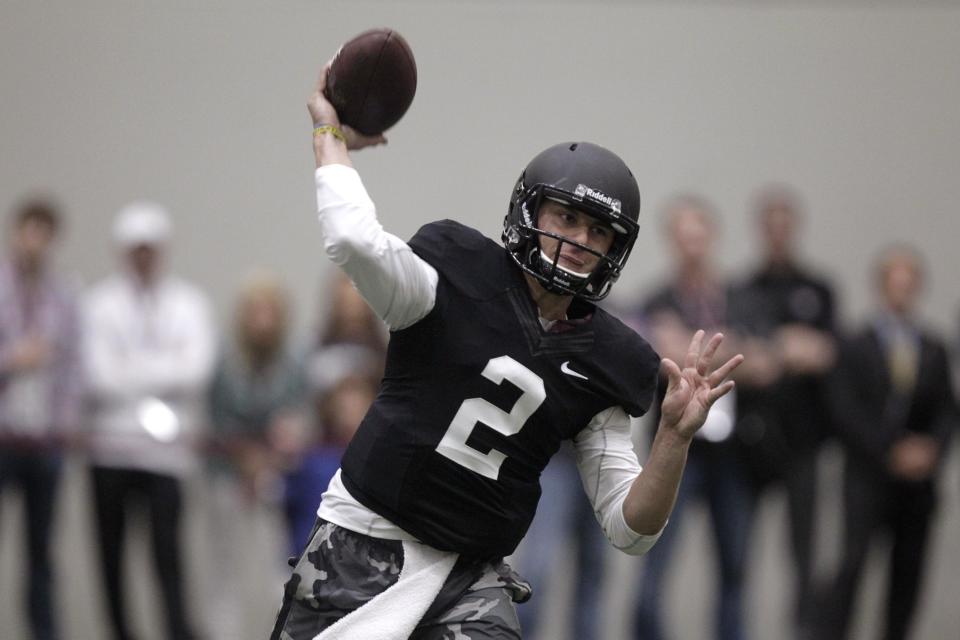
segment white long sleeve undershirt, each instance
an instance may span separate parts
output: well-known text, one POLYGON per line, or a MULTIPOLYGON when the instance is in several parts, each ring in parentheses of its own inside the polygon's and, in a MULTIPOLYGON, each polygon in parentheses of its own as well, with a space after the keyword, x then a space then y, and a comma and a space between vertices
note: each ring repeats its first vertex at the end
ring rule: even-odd
POLYGON ((316 187, 320 227, 326 255, 349 276, 362 296, 391 330, 398 330, 411 326, 430 312, 434 305, 438 278, 436 270, 413 252, 404 241, 385 231, 376 216, 375 208, 355 170, 344 165, 326 165, 316 170, 316 187))
MULTIPOLYGON (((329 258, 350 277, 363 297, 393 331, 409 327, 427 315, 435 304, 438 275, 435 269, 412 251, 404 241, 385 231, 377 218, 375 207, 355 170, 344 165, 327 165, 317 169, 315 174, 319 219, 324 249, 329 258)), ((641 471, 630 437, 630 419, 622 407, 612 407, 597 414, 574 439, 577 462, 583 485, 605 534, 616 548, 633 555, 645 553, 660 535, 639 535, 628 526, 623 515, 623 504, 632 482, 641 471)), ((412 536, 358 503, 343 486, 338 473, 323 497, 318 513, 320 517, 346 528, 374 537, 410 540, 412 536)))

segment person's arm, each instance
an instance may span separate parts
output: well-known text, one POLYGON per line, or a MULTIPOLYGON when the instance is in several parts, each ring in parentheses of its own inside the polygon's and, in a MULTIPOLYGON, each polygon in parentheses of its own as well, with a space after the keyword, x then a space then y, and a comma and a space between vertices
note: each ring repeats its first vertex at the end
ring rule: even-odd
POLYGON ((140 319, 124 315, 122 301, 115 290, 97 293, 86 301, 83 342, 82 340, 84 371, 88 389, 96 397, 107 400, 124 399, 144 394, 171 395, 182 393, 194 393, 207 384, 214 363, 216 340, 210 311, 206 300, 190 292, 179 293, 180 298, 171 302, 183 306, 175 335, 165 337, 166 343, 163 351, 153 350, 146 352, 125 346, 118 336, 123 334, 124 323, 136 322, 140 319))
POLYGON ((935 399, 936 409, 931 434, 938 444, 940 461, 945 456, 951 439, 960 426, 960 410, 954 391, 951 366, 948 353, 945 347, 938 345, 936 359, 937 365, 935 369, 939 374, 935 382, 936 386, 935 399))
POLYGON ((329 64, 322 72, 316 88, 307 105, 314 125, 313 146, 317 169, 315 175, 320 226, 326 255, 351 278, 360 293, 377 314, 393 330, 405 328, 427 315, 434 306, 438 276, 436 270, 413 252, 405 242, 384 230, 377 219, 375 208, 350 160, 349 150, 386 143, 384 136, 362 136, 348 127, 342 126, 335 110, 323 94, 329 64))
POLYGON ((642 471, 632 444, 630 418, 622 407, 616 406, 605 410, 596 415, 585 428, 581 430, 573 440, 577 464, 583 486, 598 521, 605 535, 615 548, 631 555, 640 555, 647 552, 659 537, 659 532, 652 535, 644 535, 637 532, 628 525, 624 517, 623 504, 633 482, 642 471))
POLYGON ((150 353, 138 353, 136 358, 127 361, 128 375, 141 389, 150 390, 160 395, 196 394, 205 390, 213 373, 217 348, 217 338, 214 326, 212 309, 205 297, 191 287, 182 286, 172 291, 167 304, 178 306, 180 310, 177 317, 178 323, 170 335, 164 335, 164 348, 150 353))
POLYGON ((72 291, 64 294, 59 304, 61 333, 57 341, 58 353, 56 368, 54 372, 53 427, 62 434, 75 434, 79 429, 83 406, 84 380, 81 358, 81 339, 79 302, 72 291))
POLYGON ((356 171, 342 165, 327 165, 317 169, 316 176, 319 219, 324 248, 329 259, 344 271, 373 310, 393 331, 408 327, 427 315, 434 307, 438 278, 436 270, 413 252, 407 243, 384 230, 377 219, 374 205, 367 195, 356 171))
POLYGON ((736 355, 710 374, 712 359, 722 339, 720 334, 714 335, 701 354, 702 330, 691 341, 683 370, 667 358, 662 366, 669 380, 659 428, 646 465, 642 470, 632 446, 630 419, 622 407, 611 407, 596 415, 574 440, 578 467, 585 490, 604 533, 616 548, 632 555, 641 555, 650 549, 659 537, 672 509, 692 437, 703 423, 711 405, 733 388, 733 382, 724 380, 742 361, 742 356, 736 355))
POLYGON ((949 364, 946 352, 940 345, 935 345, 933 362, 929 366, 929 387, 923 396, 929 399, 931 416, 928 432, 909 432, 894 443, 888 457, 888 467, 896 477, 912 481, 925 481, 934 477, 947 452, 950 438, 960 422, 960 418, 953 392, 949 364))
POLYGON ((722 334, 716 334, 703 346, 704 331, 698 331, 693 337, 681 368, 670 359, 664 358, 660 366, 669 381, 661 408, 661 418, 646 464, 632 482, 623 504, 623 513, 627 526, 636 533, 649 536, 658 534, 666 523, 673 507, 692 438, 705 421, 708 411, 715 401, 733 389, 734 383, 726 378, 744 359, 739 353, 711 372, 712 360, 723 339, 722 334))
POLYGON ((118 326, 123 320, 122 315, 114 298, 117 293, 100 288, 84 297, 82 308, 82 326, 81 355, 84 375, 88 393, 98 401, 121 399, 133 395, 137 392, 126 377, 127 370, 123 365, 124 360, 114 337, 118 332, 118 326))

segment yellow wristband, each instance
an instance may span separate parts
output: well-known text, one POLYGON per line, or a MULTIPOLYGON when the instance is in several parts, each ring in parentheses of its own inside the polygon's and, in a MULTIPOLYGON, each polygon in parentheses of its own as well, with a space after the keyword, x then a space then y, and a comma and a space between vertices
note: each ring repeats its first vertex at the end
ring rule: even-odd
POLYGON ((329 133, 342 142, 346 144, 346 139, 341 129, 333 125, 319 125, 314 128, 313 132, 314 136, 320 135, 325 133, 329 133))

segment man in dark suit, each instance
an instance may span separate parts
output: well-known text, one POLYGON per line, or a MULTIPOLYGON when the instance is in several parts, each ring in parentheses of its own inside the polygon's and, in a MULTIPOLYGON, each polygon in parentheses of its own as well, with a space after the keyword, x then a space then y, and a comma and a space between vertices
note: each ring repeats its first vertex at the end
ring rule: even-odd
POLYGON ((960 422, 952 387, 947 352, 943 343, 916 323, 916 301, 923 284, 923 269, 919 254, 907 247, 894 247, 882 253, 875 269, 881 309, 864 329, 843 344, 829 394, 835 422, 847 455, 844 479, 845 523, 843 558, 828 602, 828 628, 820 637, 842 638, 847 635, 851 610, 869 548, 878 533, 889 532, 892 540, 884 638, 890 640, 907 637, 920 591, 931 522, 937 498, 935 482, 950 434, 960 422))

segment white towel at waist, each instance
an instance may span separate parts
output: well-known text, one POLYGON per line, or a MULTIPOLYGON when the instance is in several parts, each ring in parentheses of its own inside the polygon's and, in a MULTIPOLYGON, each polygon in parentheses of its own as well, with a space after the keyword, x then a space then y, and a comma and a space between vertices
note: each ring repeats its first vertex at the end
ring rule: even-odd
POLYGON ((315 637, 314 640, 406 640, 412 633, 440 591, 458 557, 456 553, 444 552, 418 542, 402 541, 404 556, 403 565, 397 582, 370 600, 358 609, 342 618, 315 637))

